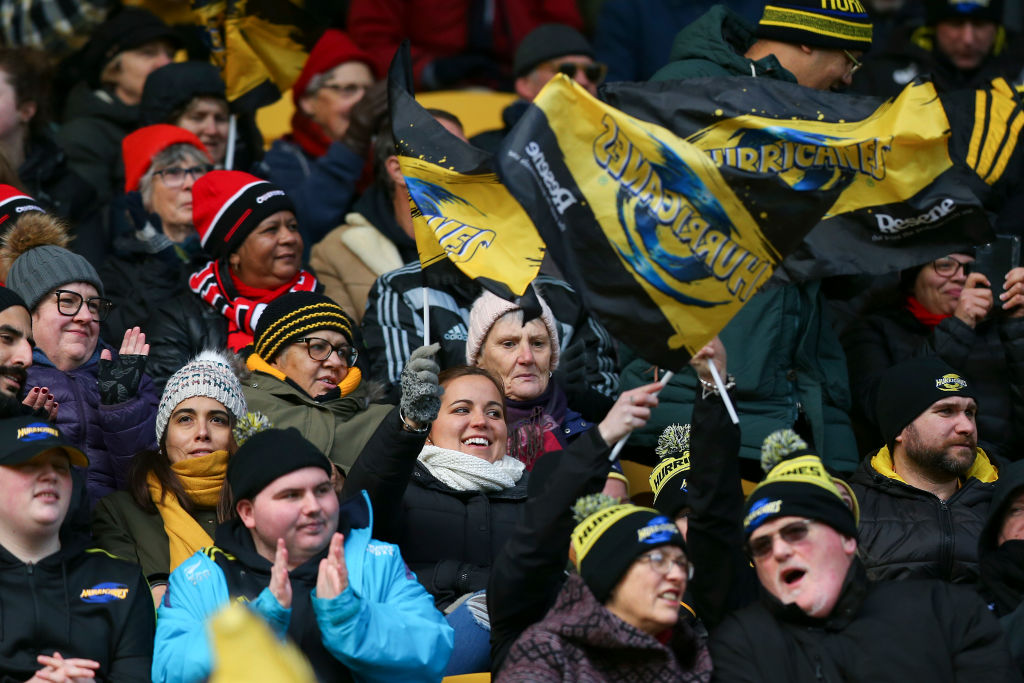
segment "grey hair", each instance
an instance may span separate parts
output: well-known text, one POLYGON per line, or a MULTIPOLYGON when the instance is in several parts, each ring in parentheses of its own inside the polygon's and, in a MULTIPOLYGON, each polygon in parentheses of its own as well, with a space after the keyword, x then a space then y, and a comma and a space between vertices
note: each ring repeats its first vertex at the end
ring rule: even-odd
POLYGON ((323 72, 316 74, 310 79, 304 92, 304 96, 311 96, 315 95, 317 91, 321 89, 324 85, 331 77, 338 65, 330 68, 323 72))
POLYGON ((141 194, 144 206, 148 206, 152 198, 153 179, 156 172, 179 162, 210 164, 209 160, 204 153, 190 143, 177 143, 163 149, 154 156, 146 172, 139 181, 139 190, 141 194))

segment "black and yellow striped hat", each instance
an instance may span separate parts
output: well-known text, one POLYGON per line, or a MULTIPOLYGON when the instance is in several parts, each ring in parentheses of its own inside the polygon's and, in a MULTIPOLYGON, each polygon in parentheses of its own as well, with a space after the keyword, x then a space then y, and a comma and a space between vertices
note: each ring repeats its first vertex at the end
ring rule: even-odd
POLYGON ((872 20, 860 0, 768 0, 755 34, 760 38, 824 48, 865 52, 870 49, 872 42, 872 20))
POLYGON ((332 330, 343 334, 350 345, 354 344, 353 336, 354 322, 337 303, 325 295, 317 292, 289 292, 272 301, 261 314, 255 330, 254 349, 258 356, 267 362, 271 362, 280 351, 292 342, 318 330, 332 330))

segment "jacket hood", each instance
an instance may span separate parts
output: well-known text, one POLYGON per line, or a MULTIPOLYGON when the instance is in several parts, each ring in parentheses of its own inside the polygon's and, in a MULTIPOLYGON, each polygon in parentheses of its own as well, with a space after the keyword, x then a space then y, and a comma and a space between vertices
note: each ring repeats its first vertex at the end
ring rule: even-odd
MULTIPOLYGON (((984 483, 993 483, 999 479, 999 471, 982 448, 976 448, 976 459, 967 473, 965 479, 975 478, 984 483)), ((877 473, 887 478, 909 485, 894 470, 893 458, 889 451, 888 447, 883 447, 870 458, 869 466, 877 473)))
POLYGON ((1024 487, 1024 460, 1011 463, 1002 470, 995 486, 985 525, 979 539, 979 557, 997 549, 997 538, 1002 525, 1004 514, 1014 498, 1024 487))
POLYGON ((93 117, 106 120, 120 127, 131 129, 137 126, 140 118, 140 110, 138 106, 128 106, 106 91, 101 90, 91 91, 85 83, 79 83, 70 93, 64 116, 65 121, 69 121, 75 118, 93 117))

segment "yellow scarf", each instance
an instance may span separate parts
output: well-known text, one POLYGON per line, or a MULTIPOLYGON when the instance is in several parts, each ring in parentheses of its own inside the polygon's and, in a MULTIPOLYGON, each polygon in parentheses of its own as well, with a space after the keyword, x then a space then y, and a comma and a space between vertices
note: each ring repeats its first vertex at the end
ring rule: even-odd
MULTIPOLYGON (((169 540, 170 572, 202 547, 213 545, 213 540, 192 516, 182 508, 176 496, 170 494, 164 495, 164 490, 154 473, 150 472, 146 478, 151 498, 160 513, 169 540)), ((220 450, 207 455, 188 459, 171 464, 171 469, 181 482, 186 494, 199 508, 216 508, 225 479, 228 460, 228 451, 220 450)))
MULTIPOLYGON (((285 381, 286 377, 285 373, 271 365, 256 353, 251 353, 246 361, 247 368, 252 371, 259 371, 277 378, 282 381, 285 381)), ((361 381, 361 370, 357 367, 351 367, 339 385, 341 396, 345 396, 353 392, 359 385, 361 381)))

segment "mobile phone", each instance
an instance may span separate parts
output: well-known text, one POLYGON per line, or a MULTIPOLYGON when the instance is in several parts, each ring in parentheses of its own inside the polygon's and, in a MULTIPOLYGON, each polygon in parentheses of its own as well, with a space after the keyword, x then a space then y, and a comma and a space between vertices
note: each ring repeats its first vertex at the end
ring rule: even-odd
POLYGON ((1007 273, 1012 269, 1020 265, 1021 247, 1020 237, 1013 235, 997 235, 995 241, 977 247, 975 251, 975 260, 971 265, 970 272, 979 272, 985 275, 990 283, 994 298, 994 311, 1001 311, 999 297, 1003 292, 1003 285, 1007 273))

